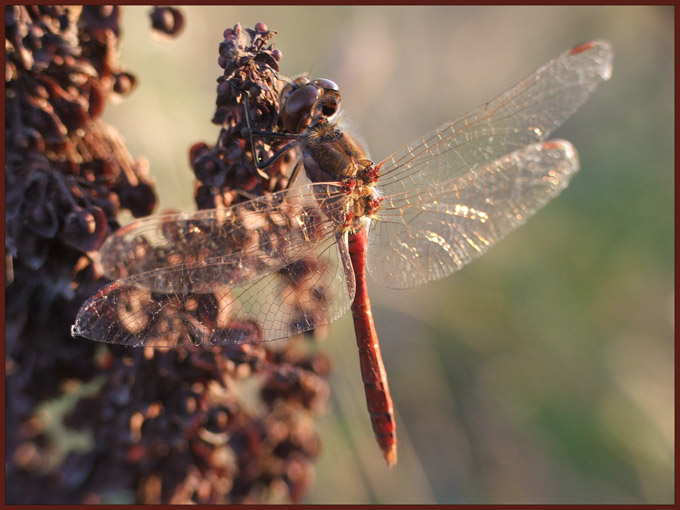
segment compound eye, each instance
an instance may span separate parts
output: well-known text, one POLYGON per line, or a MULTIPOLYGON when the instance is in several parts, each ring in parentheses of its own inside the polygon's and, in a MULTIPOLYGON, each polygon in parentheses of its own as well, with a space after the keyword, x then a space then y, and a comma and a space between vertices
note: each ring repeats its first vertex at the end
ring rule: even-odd
POLYGON ((318 96, 318 89, 312 85, 305 85, 291 92, 285 100, 285 109, 287 114, 294 115, 303 110, 308 110, 312 108, 318 96))
POLYGON ((320 92, 315 85, 307 84, 294 89, 289 92, 285 99, 281 115, 285 128, 292 133, 298 133, 305 129, 309 124, 311 120, 311 111, 318 98, 320 92))
POLYGON ((323 89, 325 91, 339 91, 338 85, 334 82, 328 79, 320 78, 322 79, 315 79, 312 83, 319 88, 323 89))
POLYGON ((299 76, 288 82, 282 89, 280 93, 280 99, 285 100, 290 93, 311 82, 309 80, 306 76, 299 76))
POLYGON ((279 96, 281 101, 284 102, 291 93, 298 89, 303 85, 309 84, 309 80, 302 76, 300 76, 286 83, 281 90, 279 96))

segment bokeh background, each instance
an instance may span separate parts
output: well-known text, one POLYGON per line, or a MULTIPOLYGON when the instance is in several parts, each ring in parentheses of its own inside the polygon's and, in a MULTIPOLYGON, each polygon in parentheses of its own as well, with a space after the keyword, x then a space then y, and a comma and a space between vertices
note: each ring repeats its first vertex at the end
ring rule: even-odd
POLYGON ((118 127, 133 155, 148 157, 163 209, 193 209, 193 178, 188 163, 188 148, 199 139, 214 143, 219 128, 211 124, 218 75, 217 50, 224 29, 238 22, 248 28, 260 21, 280 32, 274 41, 283 54, 282 73, 291 76, 305 72, 334 80, 341 88, 346 117, 370 147, 372 158, 378 162, 402 144, 496 96, 570 46, 595 38, 610 39, 616 52, 612 79, 600 86, 588 104, 553 135, 572 141, 579 151, 582 168, 568 189, 535 217, 482 258, 448 279, 400 293, 371 286, 375 316, 396 407, 399 430, 399 464, 388 471, 374 443, 364 401, 350 315, 333 324, 323 346, 333 361, 331 406, 317 427, 324 443, 308 503, 671 503, 674 499, 674 14, 673 7, 184 7, 186 29, 178 39, 161 44, 149 35, 148 7, 124 7, 122 62, 139 79, 138 88, 125 102, 109 108, 104 118, 118 127))

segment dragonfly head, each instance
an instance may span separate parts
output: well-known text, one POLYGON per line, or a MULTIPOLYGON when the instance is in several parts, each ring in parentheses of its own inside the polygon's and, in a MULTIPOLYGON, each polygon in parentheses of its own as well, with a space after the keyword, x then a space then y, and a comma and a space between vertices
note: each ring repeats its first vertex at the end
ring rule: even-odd
POLYGON ((281 92, 281 116, 284 126, 289 132, 299 134, 311 127, 334 122, 339 114, 341 105, 340 93, 337 84, 327 79, 316 79, 311 81, 305 76, 300 76, 285 85, 281 92))

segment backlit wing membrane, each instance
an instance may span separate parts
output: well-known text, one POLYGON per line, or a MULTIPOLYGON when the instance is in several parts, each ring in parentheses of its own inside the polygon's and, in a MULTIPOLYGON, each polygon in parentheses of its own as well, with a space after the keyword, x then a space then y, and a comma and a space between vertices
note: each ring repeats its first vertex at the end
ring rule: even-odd
POLYGON ((299 259, 317 244, 339 232, 346 215, 347 197, 338 186, 331 184, 312 184, 268 195, 227 208, 197 211, 149 217, 126 225, 109 237, 99 251, 102 270, 105 276, 113 280, 128 278, 127 283, 160 292, 200 293, 213 291, 215 285, 236 285, 249 280, 254 280, 264 273, 275 271, 299 259), (144 273, 144 279, 129 278, 144 273))
POLYGON ((100 252, 107 275, 117 280, 90 298, 80 310, 72 333, 101 341, 131 345, 170 346, 186 344, 223 344, 273 340, 310 330, 334 320, 348 309, 354 296, 354 280, 346 244, 340 232, 346 213, 347 197, 333 185, 316 184, 296 188, 224 209, 149 218, 126 226, 108 240, 100 252))
POLYGON ((393 288, 407 288, 444 277, 459 268, 521 223, 561 190, 578 167, 575 151, 567 142, 540 143, 583 104, 599 83, 611 76, 613 52, 608 42, 594 41, 567 51, 497 98, 475 109, 464 117, 448 123, 405 146, 381 163, 377 188, 385 198, 371 226, 368 266, 371 276, 382 285, 393 288), (520 168, 524 163, 531 168, 520 168))
POLYGON ((566 187, 571 177, 578 169, 578 158, 570 142, 554 140, 527 146, 469 173, 441 182, 437 186, 423 189, 418 197, 391 196, 385 199, 377 220, 372 222, 369 232, 378 237, 379 243, 374 241, 370 255, 379 254, 382 262, 368 265, 371 275, 382 284, 394 288, 407 288, 444 277, 483 253, 504 236, 521 224, 566 187), (403 207, 407 199, 408 207, 403 207))

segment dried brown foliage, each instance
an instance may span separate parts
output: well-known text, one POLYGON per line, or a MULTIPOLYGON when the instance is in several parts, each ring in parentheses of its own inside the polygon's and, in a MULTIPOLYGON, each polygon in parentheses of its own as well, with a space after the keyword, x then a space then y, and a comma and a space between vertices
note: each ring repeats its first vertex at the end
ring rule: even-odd
MULTIPOLYGON (((120 32, 118 7, 7 6, 6 11, 6 142, 7 378, 7 503, 92 503, 106 501, 192 503, 298 501, 303 497, 318 447, 313 418, 326 401, 328 360, 301 341, 189 349, 160 350, 120 348, 70 337, 69 328, 82 301, 103 284, 89 256, 118 225, 115 219, 122 208, 139 217, 151 213, 157 200, 144 162, 132 158, 115 129, 98 119, 110 98, 132 91, 136 78, 122 68, 117 56, 120 32), (86 448, 70 449, 54 431, 42 408, 75 397, 77 401, 66 415, 52 417, 80 436, 91 438, 86 448), (86 382, 93 382, 86 397, 79 390, 86 382)), ((196 201, 200 208, 223 206, 284 188, 293 160, 292 154, 263 171, 256 170, 243 111, 246 93, 255 130, 277 130, 278 104, 276 74, 281 53, 269 44, 275 33, 260 23, 253 30, 227 29, 218 60, 225 73, 218 80, 217 110, 213 121, 222 126, 217 144, 198 143, 191 150, 192 166, 197 178, 196 201)), ((156 8, 152 14, 153 28, 172 35, 181 31, 182 15, 172 8, 156 8)), ((255 150, 263 160, 278 149, 258 139, 255 150)))

